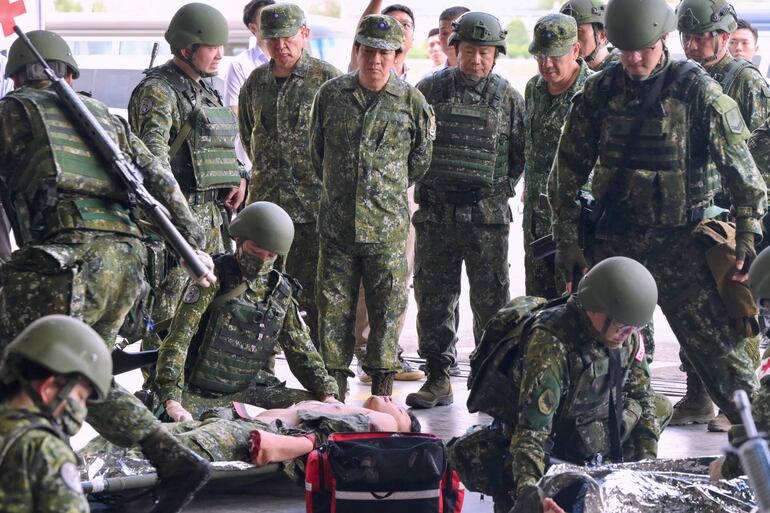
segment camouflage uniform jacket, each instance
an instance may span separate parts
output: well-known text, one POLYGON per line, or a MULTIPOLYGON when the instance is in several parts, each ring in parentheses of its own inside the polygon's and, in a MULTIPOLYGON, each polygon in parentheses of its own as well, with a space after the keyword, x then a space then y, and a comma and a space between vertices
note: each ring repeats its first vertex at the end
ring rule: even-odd
MULTIPOLYGON (((189 284, 176 312, 167 337, 162 341, 158 356, 156 385, 161 403, 171 399, 179 402, 185 387, 185 366, 191 342, 205 326, 201 325, 201 320, 220 290, 219 285, 203 289, 195 283, 189 284)), ((283 328, 278 337, 278 342, 285 354, 291 370, 305 388, 319 398, 337 393, 336 381, 327 374, 322 360, 311 340, 309 330, 300 316, 296 301, 292 299, 290 309, 286 312, 283 328)), ((240 297, 254 303, 265 302, 269 289, 269 275, 249 282, 246 291, 240 297)), ((238 269, 234 256, 226 256, 231 260, 228 265, 234 272, 238 269)), ((215 267, 215 272, 218 276, 218 284, 222 283, 223 277, 219 267, 215 267)), ((255 369, 256 376, 260 369, 255 369)), ((279 272, 274 270, 271 274, 279 272)))
MULTIPOLYGON (((17 172, 24 167, 32 156, 30 151, 36 129, 43 121, 14 96, 13 91, 0 101, 0 186, 3 202, 8 208, 14 231, 21 234, 18 215, 32 216, 43 213, 44 208, 49 208, 42 190, 18 190, 16 186, 18 179, 17 172), (30 212, 11 212, 23 197, 30 212)), ((175 178, 131 131, 125 122, 117 116, 112 116, 112 126, 118 135, 117 143, 127 159, 133 161, 142 172, 144 183, 150 193, 168 208, 174 223, 194 248, 200 248, 204 241, 203 231, 195 220, 175 178)), ((104 233, 82 230, 59 233, 55 240, 45 242, 73 243, 87 242, 104 233)), ((57 94, 50 90, 51 95, 57 94)))
POLYGON ((241 90, 239 98, 239 123, 241 139, 252 162, 252 172, 247 202, 268 201, 276 203, 287 211, 295 223, 317 222, 322 183, 312 166, 308 144, 309 136, 310 112, 315 94, 323 83, 342 74, 330 64, 310 56, 304 50, 291 74, 280 83, 272 73, 272 62, 261 65, 250 75, 241 90))
MULTIPOLYGON (((518 490, 525 485, 536 483, 543 474, 545 447, 550 438, 553 443, 552 455, 577 463, 582 463, 598 453, 606 456, 609 452, 609 408, 604 410, 604 417, 578 411, 588 403, 601 404, 609 405, 609 370, 606 365, 609 353, 606 343, 600 341, 584 311, 578 308, 574 296, 564 304, 543 310, 528 334, 522 367, 523 371, 519 401, 519 420, 514 430, 510 445, 514 478, 518 490), (578 388, 583 381, 577 379, 585 373, 594 376, 587 389, 578 388), (593 425, 583 416, 598 423, 599 427, 581 434, 580 429, 593 425)), ((621 349, 621 364, 627 375, 624 385, 623 429, 628 418, 631 432, 623 431, 622 436, 635 446, 635 460, 656 456, 660 425, 655 414, 654 393, 650 385, 650 373, 644 355, 644 348, 636 337, 629 337, 621 349)))
POLYGON ((28 410, 7 406, 0 406, 0 511, 7 513, 87 513, 90 508, 81 488, 76 456, 63 434, 45 417, 32 407, 28 410))
POLYGON ((750 133, 757 129, 770 116, 770 89, 767 82, 759 71, 754 66, 745 66, 729 84, 724 84, 728 70, 731 64, 735 62, 735 58, 728 52, 720 60, 707 69, 709 75, 722 85, 725 93, 737 102, 750 133))
POLYGON ((546 193, 546 182, 552 166, 563 124, 575 93, 581 90, 586 79, 592 73, 584 61, 580 59, 580 70, 572 86, 557 96, 550 94, 546 82, 539 74, 528 81, 525 91, 526 114, 525 119, 525 157, 526 161, 524 174, 525 186, 525 208, 535 210, 534 231, 533 236, 538 237, 550 233, 550 212, 539 209, 539 196, 546 193))
MULTIPOLYGON (((504 91, 499 105, 500 113, 499 133, 508 135, 508 181, 492 187, 493 191, 485 191, 480 199, 472 205, 470 219, 474 224, 506 224, 512 222, 512 215, 508 203, 508 198, 513 196, 514 187, 524 170, 525 154, 525 136, 524 125, 525 109, 524 100, 520 93, 508 84, 504 91)), ((426 189, 442 192, 468 190, 468 186, 456 185, 426 179, 418 181, 414 196, 421 207, 414 215, 414 222, 454 223, 456 219, 456 210, 454 205, 439 201, 425 201, 421 198, 429 196, 426 189)), ((476 105, 484 101, 485 91, 491 80, 492 74, 473 85, 467 85, 462 82, 458 69, 454 67, 455 81, 454 93, 450 101, 462 105, 476 105)), ((420 81, 416 86, 432 105, 444 99, 437 96, 439 92, 435 82, 438 72, 420 81)))
POLYGON ((604 59, 597 68, 592 71, 598 72, 603 70, 610 64, 619 60, 619 52, 614 49, 610 49, 609 48, 610 52, 604 59))
MULTIPOLYGON (((190 152, 180 150, 171 160, 169 154, 171 143, 177 136, 195 107, 195 91, 200 90, 203 107, 222 107, 222 102, 218 92, 203 79, 196 83, 190 78, 171 60, 160 66, 152 69, 133 91, 129 102, 128 113, 131 127, 146 145, 148 149, 166 165, 171 168, 184 193, 188 195, 195 192, 196 186, 190 152), (162 70, 177 77, 179 82, 189 86, 185 91, 180 90, 159 72, 162 70)), ((249 175, 243 170, 242 178, 247 179, 249 175)), ((188 145, 187 141, 183 147, 188 145)))
POLYGON ((318 91, 312 108, 310 143, 312 160, 317 174, 323 182, 318 228, 321 235, 345 242, 366 243, 382 243, 406 240, 409 221, 406 189, 426 172, 430 163, 435 129, 433 110, 419 91, 412 86, 400 80, 392 72, 386 86, 379 92, 365 91, 359 83, 358 70, 326 82, 318 91), (370 104, 366 96, 375 96, 370 104))
MULTIPOLYGON (((762 234, 759 220, 766 210, 765 186, 745 143, 749 135, 734 101, 722 93, 721 88, 704 70, 686 61, 672 61, 666 56, 650 78, 643 82, 633 82, 624 72, 621 64, 615 64, 587 79, 583 90, 575 96, 563 130, 552 172, 549 177, 548 194, 553 216, 553 234, 558 243, 576 243, 580 208, 575 199, 575 194, 586 182, 595 165, 592 192, 599 202, 607 191, 617 166, 608 164, 624 153, 610 144, 616 132, 608 129, 611 119, 627 119, 634 115, 657 74, 667 72, 670 67, 673 74, 690 67, 688 80, 675 80, 663 89, 654 119, 644 125, 650 130, 664 130, 673 135, 657 144, 677 145, 680 158, 687 158, 685 170, 698 166, 704 170, 711 158, 729 190, 737 220, 737 230, 762 234), (667 103, 677 107, 682 124, 677 123, 668 111, 661 119, 660 105, 667 103), (608 91, 599 86, 608 83, 608 91)), ((665 157, 651 149, 636 148, 637 157, 626 168, 625 190, 607 202, 607 207, 644 227, 685 225, 692 205, 690 190, 699 187, 707 201, 719 187, 719 179, 715 183, 707 180, 706 173, 669 187, 660 182, 673 175, 681 177, 682 170, 677 166, 670 172, 659 172, 634 168, 634 162, 654 161, 665 157), (636 220, 651 217, 662 221, 647 224, 636 220), (638 194, 643 186, 645 195, 638 194), (668 206, 661 209, 664 200, 668 206), (675 222, 669 221, 676 214, 675 222)))

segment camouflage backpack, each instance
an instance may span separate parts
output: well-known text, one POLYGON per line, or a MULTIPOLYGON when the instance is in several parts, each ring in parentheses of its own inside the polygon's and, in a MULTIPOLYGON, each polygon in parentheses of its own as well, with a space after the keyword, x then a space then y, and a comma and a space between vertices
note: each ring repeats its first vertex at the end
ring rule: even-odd
POLYGON ((568 295, 548 301, 543 298, 531 296, 521 296, 513 299, 493 316, 486 325, 479 344, 470 356, 470 372, 468 380, 469 395, 466 403, 470 413, 483 412, 510 425, 516 425, 518 414, 518 400, 523 369, 521 365, 525 347, 522 343, 540 310, 566 303, 568 295))

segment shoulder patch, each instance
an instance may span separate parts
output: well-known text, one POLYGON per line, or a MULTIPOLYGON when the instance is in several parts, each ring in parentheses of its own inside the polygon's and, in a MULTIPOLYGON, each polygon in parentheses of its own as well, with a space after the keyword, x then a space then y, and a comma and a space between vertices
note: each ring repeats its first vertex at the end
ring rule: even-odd
POLYGON ((63 482, 73 491, 77 493, 83 493, 80 479, 80 475, 76 465, 71 462, 66 462, 60 467, 59 474, 63 482))
POLYGON ((554 392, 550 388, 546 388, 540 395, 538 399, 538 409, 542 415, 550 415, 554 412, 556 405, 556 398, 554 392))
POLYGON ((191 284, 186 290, 183 297, 183 302, 186 304, 195 304, 201 298, 202 292, 200 286, 196 284, 191 284))
POLYGON ((140 114, 142 115, 146 115, 152 108, 152 103, 153 103, 151 99, 147 97, 145 97, 141 100, 140 107, 140 114))
POLYGON ((762 360, 759 367, 756 372, 756 375, 759 381, 762 381, 770 372, 770 356, 762 360))
POLYGON ((428 136, 431 141, 433 141, 436 139, 437 129, 436 119, 435 115, 431 115, 429 119, 428 130, 428 136))
POLYGON ((722 115, 723 124, 728 142, 734 144, 746 140, 750 135, 738 106, 736 102, 726 94, 722 94, 713 101, 712 105, 718 114, 722 115))
POLYGON ((645 359, 645 352, 644 337, 640 332, 638 339, 638 349, 635 355, 634 359, 642 363, 645 359))

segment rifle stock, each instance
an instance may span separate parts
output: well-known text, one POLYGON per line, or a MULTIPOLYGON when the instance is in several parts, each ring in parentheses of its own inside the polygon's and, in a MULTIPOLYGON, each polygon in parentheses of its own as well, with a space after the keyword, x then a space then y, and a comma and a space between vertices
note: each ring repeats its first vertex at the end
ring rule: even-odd
POLYGON ((141 171, 125 157, 117 143, 113 141, 76 93, 63 78, 57 76, 21 29, 17 26, 13 29, 43 67, 56 92, 76 125, 82 132, 89 144, 120 178, 127 187, 130 203, 139 205, 155 226, 158 232, 174 251, 189 267, 196 280, 200 280, 208 275, 209 271, 199 259, 192 248, 172 223, 168 210, 153 197, 145 187, 141 171))

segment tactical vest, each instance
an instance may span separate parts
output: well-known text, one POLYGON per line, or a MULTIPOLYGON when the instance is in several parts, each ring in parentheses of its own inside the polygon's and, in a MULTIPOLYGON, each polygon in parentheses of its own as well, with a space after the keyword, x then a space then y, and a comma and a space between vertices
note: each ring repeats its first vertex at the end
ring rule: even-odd
POLYGON ((235 393, 248 387, 257 371, 266 368, 268 359, 273 356, 275 347, 295 291, 293 283, 290 278, 275 270, 268 276, 269 293, 264 302, 254 303, 242 293, 232 297, 231 291, 241 284, 236 258, 230 254, 215 259, 216 273, 223 280, 218 298, 225 299, 218 301, 216 297, 210 306, 198 331, 194 337, 186 363, 188 371, 186 383, 203 391, 218 394, 235 393))
MULTIPOLYGON (((553 455, 568 461, 580 461, 589 460, 598 454, 607 456, 610 451, 609 413, 611 380, 609 354, 606 347, 597 345, 586 330, 566 333, 561 325, 580 325, 580 312, 574 304, 566 304, 563 309, 544 310, 534 323, 532 329, 539 328, 550 332, 569 344, 571 348, 568 354, 568 373, 571 388, 566 397, 560 404, 553 421, 553 455)), ((625 365, 630 361, 632 348, 627 343, 621 349, 620 361, 625 365)))
POLYGON ((173 140, 169 142, 172 167, 175 173, 187 166, 191 165, 197 191, 236 187, 240 185, 241 175, 241 167, 235 152, 235 139, 238 135, 238 119, 229 107, 223 107, 217 91, 208 88, 205 84, 198 85, 188 78, 182 76, 180 71, 174 65, 168 64, 145 71, 146 77, 161 77, 176 90, 179 103, 178 107, 181 113, 188 111, 191 103, 193 107, 173 140))
MULTIPOLYGON (((28 151, 21 168, 14 173, 10 188, 13 194, 14 208, 20 233, 16 234, 22 243, 41 242, 64 230, 95 230, 141 236, 140 231, 131 216, 124 186, 117 175, 91 148, 64 110, 56 93, 51 90, 23 87, 9 94, 6 101, 17 101, 31 121, 32 138, 28 143, 28 151)), ((118 135, 106 106, 95 100, 81 95, 82 100, 111 139, 118 141, 118 135)))
POLYGON ((15 429, 5 436, 0 437, 0 469, 8 453, 16 442, 20 439, 27 433, 34 430, 42 430, 50 432, 67 443, 69 442, 63 433, 49 422, 42 415, 23 410, 17 411, 9 411, 0 421, 5 423, 6 419, 14 421, 18 424, 15 429))
POLYGON ((711 75, 714 79, 718 81, 722 87, 724 93, 734 98, 734 92, 732 88, 736 80, 742 71, 747 68, 752 68, 758 72, 761 77, 761 72, 750 62, 743 59, 734 59, 722 71, 711 75))
POLYGON ((455 96, 456 88, 456 72, 454 68, 446 68, 434 73, 432 96, 428 100, 434 108, 437 123, 436 138, 433 144, 433 155, 425 180, 435 179, 444 182, 475 187, 490 187, 508 175, 509 134, 501 132, 503 114, 499 108, 509 82, 494 73, 488 79, 481 102, 473 105, 457 103, 455 96))
POLYGON ((709 155, 706 149, 699 153, 690 136, 689 102, 691 89, 695 86, 702 70, 698 65, 690 61, 671 63, 664 73, 667 73, 660 99, 642 120, 633 145, 630 140, 637 122, 636 116, 637 102, 630 106, 622 104, 623 98, 612 93, 623 90, 623 66, 614 62, 603 72, 598 87, 601 105, 597 113, 601 121, 600 156, 594 171, 592 190, 598 201, 609 192, 617 169, 624 169, 619 197, 609 199, 608 208, 623 221, 643 226, 678 227, 699 221, 705 209, 712 204, 714 195, 721 187, 719 174, 709 163, 709 155))

